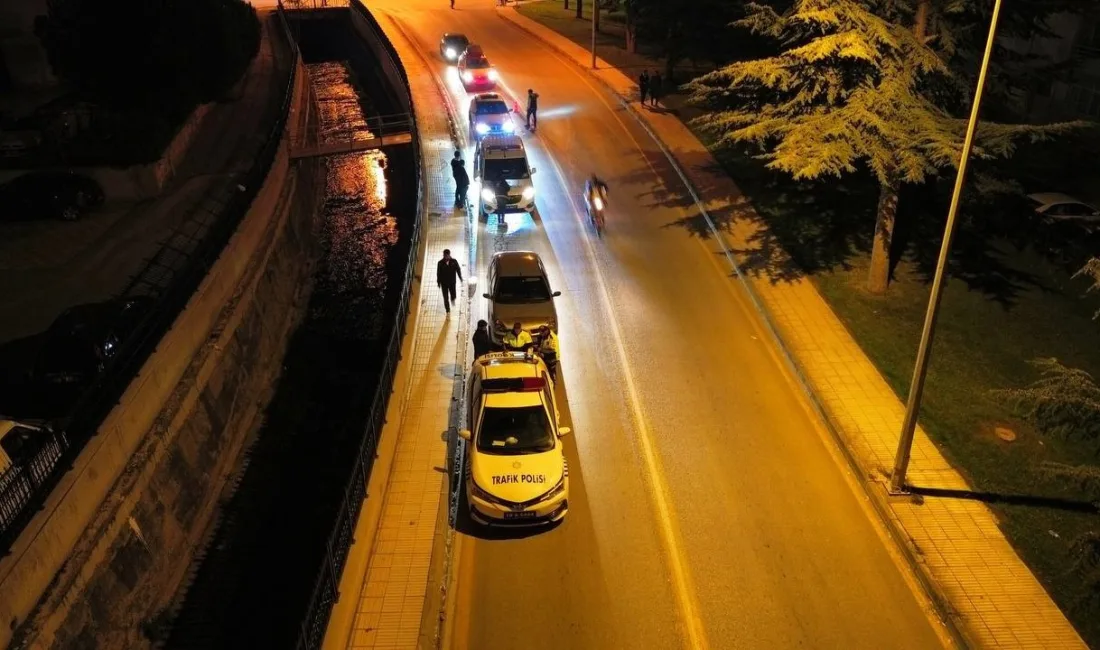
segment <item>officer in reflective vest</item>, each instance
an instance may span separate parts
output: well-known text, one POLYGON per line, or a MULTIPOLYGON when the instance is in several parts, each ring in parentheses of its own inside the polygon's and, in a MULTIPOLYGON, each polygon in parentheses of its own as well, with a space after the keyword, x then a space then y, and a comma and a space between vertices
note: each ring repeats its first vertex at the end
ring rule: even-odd
POLYGON ((503 343, 506 349, 518 351, 524 351, 533 344, 533 340, 530 334, 521 328, 521 322, 515 322, 513 328, 503 338, 503 343))

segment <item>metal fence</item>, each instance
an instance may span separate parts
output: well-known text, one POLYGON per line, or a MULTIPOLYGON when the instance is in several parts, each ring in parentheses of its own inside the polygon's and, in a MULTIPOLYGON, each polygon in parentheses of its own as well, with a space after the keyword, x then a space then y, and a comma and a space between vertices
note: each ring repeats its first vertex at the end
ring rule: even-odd
POLYGON ((40 448, 23 462, 0 475, 0 552, 6 551, 110 412, 194 293, 243 219, 271 169, 281 143, 293 94, 298 53, 284 17, 279 17, 280 28, 274 31, 290 45, 291 62, 282 100, 251 169, 226 180, 217 196, 199 206, 124 291, 121 297, 147 296, 153 302, 132 336, 126 339, 107 371, 99 375, 77 402, 70 420, 64 430, 47 437, 40 448))
MULTIPOLYGON (((297 646, 298 650, 313 650, 321 647, 333 605, 338 597, 339 581, 347 559, 359 513, 366 496, 366 487, 369 480, 393 387, 394 374, 401 355, 401 349, 407 323, 411 292, 420 240, 423 211, 423 181, 414 109, 410 126, 413 137, 413 155, 417 178, 417 199, 418 213, 415 220, 395 320, 389 339, 370 413, 357 458, 331 533, 306 614, 302 622, 297 646)), ((397 70, 407 99, 412 95, 405 71, 398 63, 397 53, 366 8, 357 0, 352 0, 351 11, 361 13, 387 54, 379 63, 397 70)))

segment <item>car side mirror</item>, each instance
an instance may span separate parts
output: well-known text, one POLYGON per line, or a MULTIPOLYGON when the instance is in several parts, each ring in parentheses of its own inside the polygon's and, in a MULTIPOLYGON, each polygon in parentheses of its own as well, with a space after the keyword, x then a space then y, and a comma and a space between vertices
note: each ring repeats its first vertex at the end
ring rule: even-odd
POLYGON ((458 433, 459 437, 467 441, 471 440, 471 431, 467 429, 461 429, 458 433))
POLYGON ((559 437, 563 437, 568 435, 572 433, 571 427, 560 427, 558 430, 559 437))
POLYGON ((491 295, 488 293, 484 293, 483 296, 486 299, 491 299, 491 295))
POLYGON ((552 297, 558 297, 561 295, 561 291, 556 291, 552 293, 552 297))
POLYGON ((537 171, 537 168, 533 167, 530 170, 530 174, 534 175, 537 171))

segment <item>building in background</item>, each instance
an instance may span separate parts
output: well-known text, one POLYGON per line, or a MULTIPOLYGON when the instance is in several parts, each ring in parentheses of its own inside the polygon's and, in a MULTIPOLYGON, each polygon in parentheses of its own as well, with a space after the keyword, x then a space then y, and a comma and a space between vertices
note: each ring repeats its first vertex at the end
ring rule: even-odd
POLYGON ((1038 123, 1073 119, 1100 120, 1100 22, 1097 18, 1068 13, 1053 15, 1048 23, 1052 36, 1037 36, 1030 39, 1006 38, 1002 41, 1006 47, 1020 54, 1035 57, 1035 65, 1040 67, 1052 64, 1066 66, 1064 74, 1039 76, 1042 80, 1027 91, 1018 93, 1018 108, 1029 121, 1038 123))

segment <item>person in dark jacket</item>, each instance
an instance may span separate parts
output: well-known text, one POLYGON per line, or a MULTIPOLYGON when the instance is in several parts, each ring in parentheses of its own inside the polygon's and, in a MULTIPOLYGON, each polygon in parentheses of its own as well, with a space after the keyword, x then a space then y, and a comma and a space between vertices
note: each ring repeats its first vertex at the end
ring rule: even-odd
POLYGON ((451 162, 452 174, 456 184, 455 207, 464 209, 466 202, 467 191, 470 184, 470 180, 465 168, 465 164, 460 151, 456 151, 454 157, 451 162))
POLYGON ((648 71, 643 70, 639 76, 638 82, 640 97, 640 104, 645 105, 649 89, 649 82, 650 80, 648 71))
POLYGON ((663 92, 661 76, 659 72, 655 72, 651 78, 649 84, 649 92, 652 104, 654 107, 658 106, 658 102, 663 92))
POLYGON ((484 320, 478 320, 477 327, 472 339, 475 360, 492 351, 492 344, 488 328, 488 323, 484 320))
POLYGON ((442 258, 437 264, 437 284, 440 288, 443 294, 443 300, 446 312, 450 314, 450 305, 456 302, 457 294, 457 281, 462 279, 462 273, 458 262, 451 255, 449 249, 444 249, 442 258))
POLYGON ((532 131, 537 129, 538 93, 534 93, 533 89, 528 89, 526 118, 527 128, 532 131))

